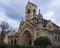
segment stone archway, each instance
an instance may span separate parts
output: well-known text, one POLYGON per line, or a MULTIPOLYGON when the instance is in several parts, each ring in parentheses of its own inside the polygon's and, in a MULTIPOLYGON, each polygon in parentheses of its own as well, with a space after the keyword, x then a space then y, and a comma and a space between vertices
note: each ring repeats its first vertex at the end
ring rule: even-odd
POLYGON ((17 45, 17 41, 18 40, 14 39, 14 45, 17 45))
POLYGON ((22 39, 23 37, 23 45, 28 46, 32 45, 32 38, 31 34, 27 29, 24 33, 22 39))
POLYGON ((11 38, 11 45, 13 45, 13 40, 11 38))

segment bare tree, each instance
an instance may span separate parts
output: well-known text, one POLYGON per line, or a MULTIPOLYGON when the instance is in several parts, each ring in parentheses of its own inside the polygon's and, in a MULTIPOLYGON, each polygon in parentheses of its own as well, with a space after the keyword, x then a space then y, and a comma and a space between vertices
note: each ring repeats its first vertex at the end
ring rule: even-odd
POLYGON ((0 25, 1 30, 1 34, 0 37, 1 35, 0 43, 3 44, 4 44, 3 40, 5 37, 5 32, 3 32, 9 28, 9 27, 8 23, 3 21, 0 25))

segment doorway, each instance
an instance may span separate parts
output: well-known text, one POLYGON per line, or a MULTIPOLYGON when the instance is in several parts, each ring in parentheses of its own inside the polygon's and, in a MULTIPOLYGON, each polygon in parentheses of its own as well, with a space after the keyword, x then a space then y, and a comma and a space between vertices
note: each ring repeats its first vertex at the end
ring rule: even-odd
POLYGON ((32 40, 31 35, 29 31, 25 31, 23 35, 23 45, 27 46, 31 46, 32 44, 32 40))

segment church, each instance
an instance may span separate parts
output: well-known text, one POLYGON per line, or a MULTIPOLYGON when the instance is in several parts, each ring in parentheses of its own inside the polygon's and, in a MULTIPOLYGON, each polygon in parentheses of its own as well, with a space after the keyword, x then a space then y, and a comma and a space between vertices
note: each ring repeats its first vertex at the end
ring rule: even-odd
POLYGON ((28 46, 31 45, 31 47, 34 43, 34 40, 36 40, 36 38, 43 37, 48 37, 50 39, 53 46, 60 45, 60 27, 52 22, 51 20, 47 20, 43 18, 43 16, 40 11, 40 8, 38 14, 37 13, 37 5, 34 4, 29 1, 26 6, 25 9, 25 22, 22 18, 22 20, 19 26, 19 29, 18 33, 14 33, 16 32, 12 30, 6 33, 5 36, 4 41, 6 44, 17 45, 15 44, 28 46))
POLYGON ((29 45, 33 45, 34 44, 34 40, 37 38, 42 37, 48 37, 51 41, 52 45, 60 45, 60 27, 55 24, 50 20, 48 20, 44 19, 42 13, 41 15, 40 8, 38 14, 37 13, 37 5, 34 4, 30 2, 28 2, 25 8, 25 21, 23 20, 21 21, 19 29, 19 36, 18 40, 19 40, 18 44, 21 45, 27 45, 25 46, 29 45))

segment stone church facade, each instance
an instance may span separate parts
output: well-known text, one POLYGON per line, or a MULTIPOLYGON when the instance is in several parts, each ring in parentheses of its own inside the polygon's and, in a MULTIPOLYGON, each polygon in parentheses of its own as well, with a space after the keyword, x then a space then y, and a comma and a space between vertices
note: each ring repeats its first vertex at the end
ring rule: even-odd
POLYGON ((5 36, 4 40, 5 44, 16 45, 16 44, 21 45, 27 45, 25 46, 33 45, 34 44, 34 40, 36 40, 36 38, 43 37, 48 37, 51 41, 52 45, 60 45, 60 27, 55 24, 50 20, 48 20, 44 19, 42 13, 41 15, 40 9, 37 15, 37 6, 34 4, 30 2, 28 2, 25 8, 25 22, 22 18, 22 21, 21 21, 18 33, 17 33, 13 30, 11 30, 5 34, 5 36))
POLYGON ((52 45, 60 45, 60 27, 55 24, 50 20, 48 20, 44 19, 42 14, 41 14, 40 9, 38 15, 37 13, 37 6, 34 4, 30 2, 28 2, 25 8, 25 21, 23 20, 21 21, 19 31, 19 36, 18 40, 19 40, 18 44, 21 45, 27 45, 25 46, 29 45, 33 45, 34 44, 34 40, 39 37, 43 36, 44 37, 48 37, 51 41, 52 45))

